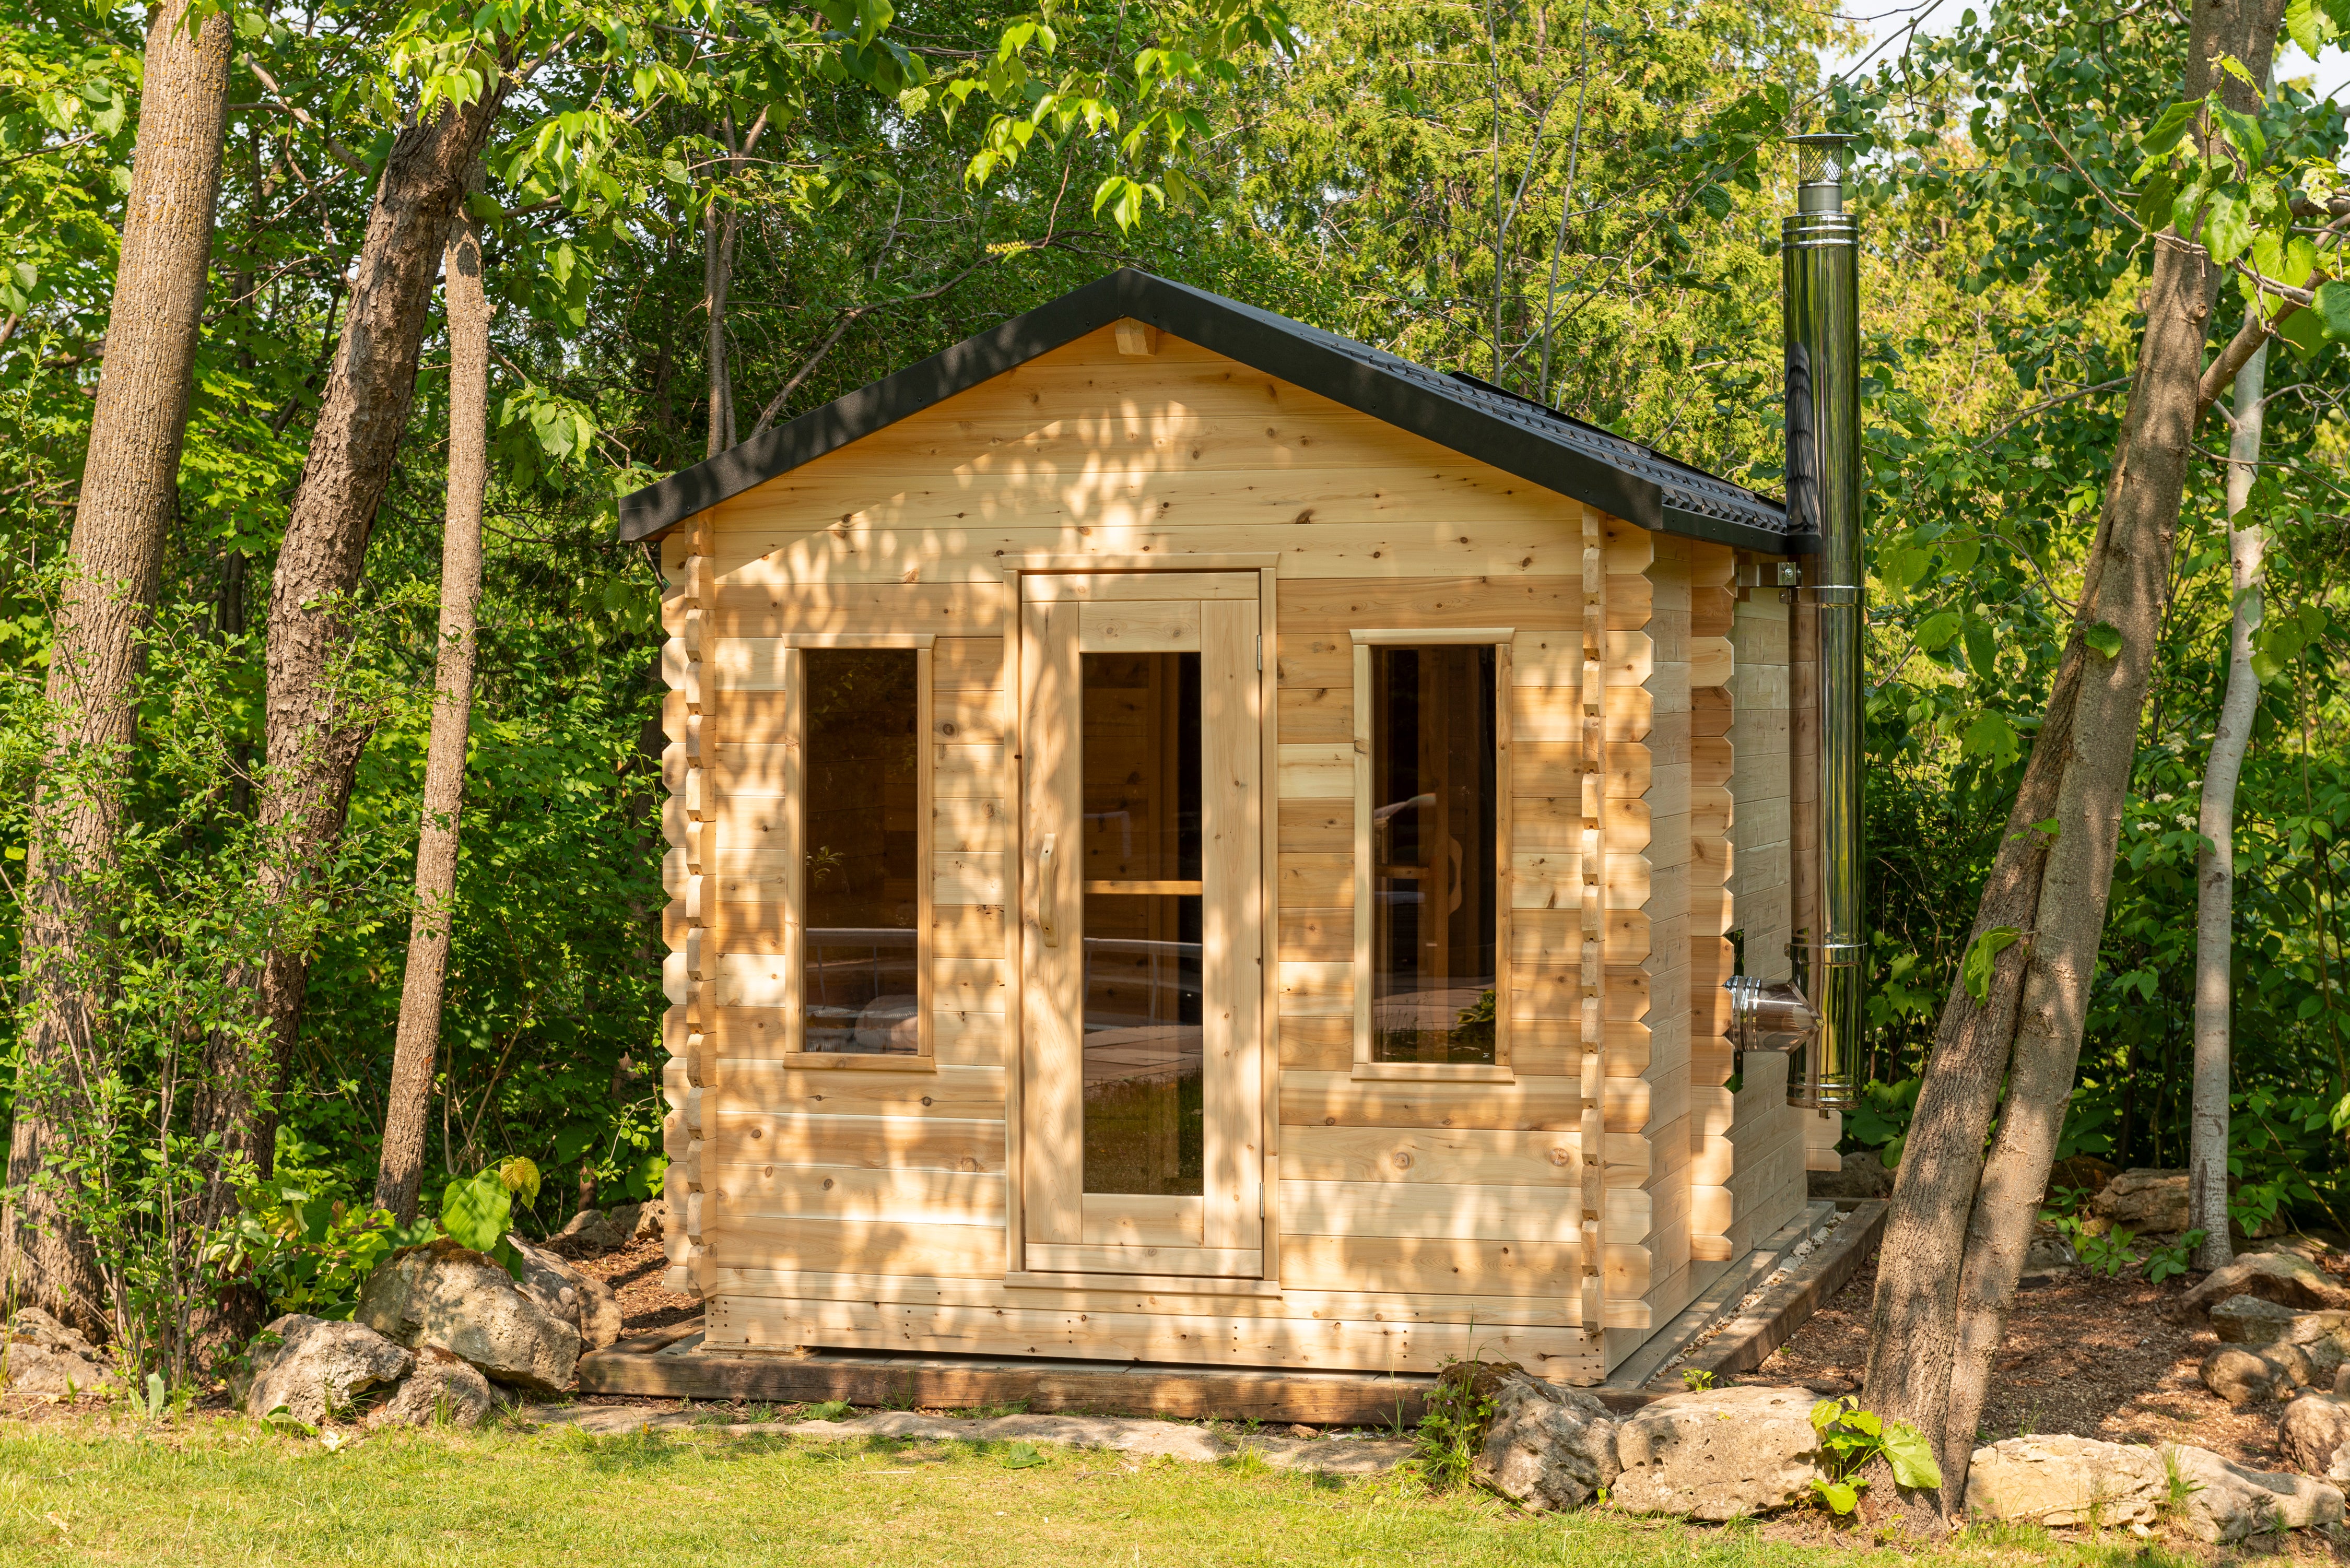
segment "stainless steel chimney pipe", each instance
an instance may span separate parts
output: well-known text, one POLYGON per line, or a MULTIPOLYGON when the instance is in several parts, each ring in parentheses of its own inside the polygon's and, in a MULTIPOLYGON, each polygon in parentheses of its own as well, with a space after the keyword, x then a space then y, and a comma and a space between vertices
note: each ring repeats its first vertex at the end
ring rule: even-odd
POLYGON ((1825 930, 1817 946, 1810 1002, 1818 1017, 1801 1077, 1790 1069, 1788 1103, 1825 1111, 1855 1103, 1853 1075, 1865 1022, 1866 936, 1861 869, 1864 569, 1862 545, 1863 462, 1860 442, 1857 327, 1857 233, 1856 220, 1842 208, 1852 137, 1830 132, 1790 139, 1798 151, 1797 212, 1782 219, 1788 505, 1791 533, 1813 532, 1820 541, 1809 587, 1817 613, 1820 731, 1819 874, 1825 930))

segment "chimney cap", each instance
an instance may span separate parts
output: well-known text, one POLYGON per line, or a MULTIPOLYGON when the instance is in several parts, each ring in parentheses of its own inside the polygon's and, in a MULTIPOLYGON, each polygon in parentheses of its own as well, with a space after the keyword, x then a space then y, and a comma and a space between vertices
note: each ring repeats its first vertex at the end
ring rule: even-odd
POLYGON ((1828 131, 1790 136, 1787 143, 1796 149, 1798 211, 1808 213, 1842 212, 1845 176, 1854 161, 1853 144, 1859 139, 1852 132, 1828 131))

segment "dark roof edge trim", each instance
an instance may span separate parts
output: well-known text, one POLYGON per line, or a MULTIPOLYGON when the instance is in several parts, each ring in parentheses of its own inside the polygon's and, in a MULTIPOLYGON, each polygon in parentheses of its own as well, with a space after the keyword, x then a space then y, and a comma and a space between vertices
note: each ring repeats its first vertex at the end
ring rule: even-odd
POLYGON ((1771 555, 1794 556, 1818 554, 1819 542, 1816 535, 1783 535, 1731 520, 1717 518, 1667 504, 1662 508, 1662 528, 1674 534, 1771 555))
POLYGON ((1128 314, 1118 296, 1123 271, 1105 277, 833 401, 621 499, 619 542, 649 539, 687 518, 1039 356, 1128 314))
POLYGON ((621 543, 652 538, 694 514, 1121 318, 1133 317, 1544 488, 1642 526, 1773 554, 1811 554, 1811 541, 1671 504, 1658 483, 1453 398, 1430 395, 1407 378, 1343 350, 1344 341, 1243 304, 1132 269, 1124 268, 622 499, 618 536, 621 543))

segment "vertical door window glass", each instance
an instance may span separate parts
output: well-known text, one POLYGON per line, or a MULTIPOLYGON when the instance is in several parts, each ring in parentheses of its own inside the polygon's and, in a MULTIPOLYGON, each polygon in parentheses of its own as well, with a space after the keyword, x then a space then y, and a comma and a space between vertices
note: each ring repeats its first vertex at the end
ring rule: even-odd
POLYGON ((801 989, 805 1051, 870 1054, 919 1054, 923 992, 919 969, 920 812, 919 654, 911 649, 806 649, 805 953, 801 989))
POLYGON ((1203 1127, 1200 733, 1200 656, 1186 651, 1081 655, 1082 847, 1084 1189, 1096 1194, 1203 1195, 1203 1127))
POLYGON ((1377 647, 1372 649, 1372 1057, 1373 1061, 1489 1064, 1496 1061, 1497 784, 1495 649, 1491 646, 1377 647))

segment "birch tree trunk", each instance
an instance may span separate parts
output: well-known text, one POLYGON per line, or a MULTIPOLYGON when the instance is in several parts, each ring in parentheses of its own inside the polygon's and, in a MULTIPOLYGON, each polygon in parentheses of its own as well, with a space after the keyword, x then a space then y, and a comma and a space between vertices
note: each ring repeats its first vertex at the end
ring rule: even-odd
MULTIPOLYGON (((258 815, 268 839, 257 883, 280 923, 274 950, 251 981, 269 1044, 258 1052, 224 1032, 211 1042, 197 1127, 218 1137, 224 1158, 247 1158, 265 1177, 272 1168, 276 1116, 273 1096, 296 1037, 307 993, 307 957, 298 911, 323 890, 361 750, 374 721, 341 691, 342 667, 352 647, 347 598, 359 582, 368 542, 408 418, 433 283, 456 208, 509 84, 507 62, 479 100, 408 125, 394 140, 376 191, 337 350, 273 577, 267 628, 265 769, 258 815)), ((241 1341, 257 1323, 259 1302, 237 1298, 198 1330, 207 1342, 241 1341)), ((234 1195, 216 1188, 207 1220, 223 1216, 234 1195)))
POLYGON ((89 879, 111 860, 121 824, 120 771, 134 740, 133 680, 172 519, 207 281, 220 178, 231 36, 229 15, 216 10, 191 34, 183 0, 155 7, 147 31, 140 119, 106 341, 45 691, 54 723, 29 839, 24 957, 26 1034, 16 1095, 6 1185, 16 1199, 0 1235, 0 1292, 46 1309, 89 1334, 105 1334, 95 1258, 48 1183, 73 1110, 91 1078, 102 955, 95 951, 107 914, 89 879))
POLYGON ((483 572, 482 524, 487 478, 486 435, 490 307, 485 297, 478 230, 462 205, 444 263, 444 289, 451 349, 450 438, 435 684, 415 874, 415 898, 375 1202, 408 1225, 416 1216, 448 958, 476 650, 476 613, 483 572))
MULTIPOLYGON (((2080 610, 1970 939, 2003 926, 2022 934, 1994 963, 1983 1004, 1954 981, 1901 1164, 1882 1253, 1865 1386, 1877 1414, 1912 1423, 1937 1443, 1944 1481, 1939 1500, 1946 1516, 1959 1509, 1989 1378, 2069 1102, 2140 721, 2168 589, 2168 575, 2200 402, 2204 352, 2220 276, 2200 246, 2171 231, 2157 237, 2145 298, 2146 323, 2129 402, 2085 576, 2080 610), (2087 630, 2103 625, 2120 635, 2112 658, 2087 647, 2087 630), (1981 1152, 2005 1080, 2005 1106, 1987 1159, 1981 1152)), ((2282 0, 2196 0, 2183 97, 2199 98, 2218 84, 2233 108, 2251 108, 2252 91, 2212 65, 2216 55, 2231 54, 2263 79, 2281 20, 2282 0)))
POLYGON ((2233 393, 2234 419, 2226 491, 2232 592, 2228 675, 2203 783, 2198 831, 2210 846, 2199 851, 2198 916, 2194 1023, 2194 1074, 2190 1106, 2189 1225, 2206 1233, 2194 1260, 2199 1269, 2215 1270, 2232 1261, 2228 1198, 2231 1037, 2232 836, 2236 793, 2256 713, 2260 683, 2251 668, 2251 635, 2262 620, 2265 535, 2259 524, 2238 528, 2235 521, 2248 503, 2262 449, 2266 349, 2264 343, 2237 373, 2233 393))

